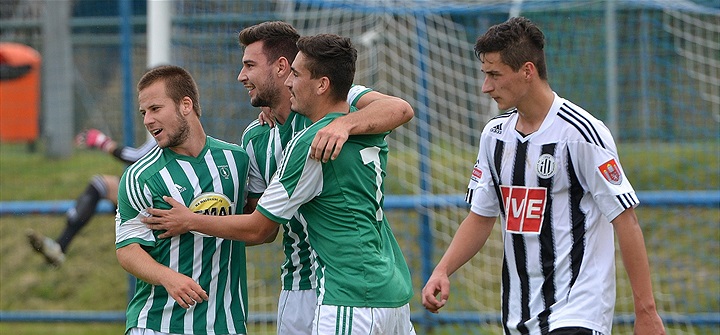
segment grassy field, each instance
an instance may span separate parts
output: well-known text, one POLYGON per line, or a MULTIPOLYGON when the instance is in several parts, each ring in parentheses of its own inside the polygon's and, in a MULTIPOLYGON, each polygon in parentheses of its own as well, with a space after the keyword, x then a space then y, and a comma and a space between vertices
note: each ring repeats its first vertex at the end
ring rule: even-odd
MULTIPOLYGON (((64 215, 0 216, 0 310, 76 310, 123 311, 127 302, 127 274, 117 263, 114 251, 114 220, 111 214, 102 214, 95 217, 70 246, 66 263, 61 268, 52 268, 26 244, 25 230, 34 229, 54 238, 64 227, 64 215)), ((690 310, 694 307, 720 311, 720 289, 718 256, 720 252, 720 216, 718 209, 682 210, 643 209, 641 222, 648 222, 646 237, 653 267, 672 272, 655 282, 669 293, 657 299, 665 310, 690 310), (691 220, 712 223, 690 231, 686 228, 691 220), (682 222, 682 225, 667 225, 666 222, 682 222), (668 248, 671 239, 675 247, 668 248)), ((59 200, 74 199, 85 187, 93 174, 120 174, 124 166, 99 152, 77 151, 71 159, 48 160, 40 153, 29 153, 24 145, 0 144, 0 201, 31 200, 59 200)), ((620 147, 624 166, 637 190, 684 190, 720 188, 720 151, 716 143, 689 146, 667 145, 649 145, 620 147)), ((18 323, 0 322, 0 334, 121 334, 125 327, 119 323, 18 323)), ((249 272, 258 278, 268 277, 274 280, 249 282, 251 297, 262 295, 274 299, 277 286, 276 267, 264 268, 259 265, 277 260, 266 260, 269 251, 278 245, 249 248, 249 272), (269 275, 255 272, 270 271, 269 275)), ((495 325, 471 325, 447 325, 435 330, 432 334, 500 334, 501 330, 495 325)), ((715 334, 719 329, 701 329, 680 325, 668 334, 715 334)), ((273 325, 250 324, 251 334, 274 334, 273 325)), ((403 219, 411 221, 414 214, 392 213, 395 222, 403 219)), ((614 328, 614 334, 628 334, 632 331, 626 326, 614 328)), ((413 237, 411 232, 396 232, 399 240, 413 237)), ((420 303, 414 298, 412 307, 417 313, 420 303)), ((475 148, 469 148, 468 157, 473 158, 475 148)), ((415 258, 417 250, 411 249, 409 258, 415 258)), ((273 312, 270 307, 259 312, 273 312)), ((425 334, 424 330, 418 328, 418 334, 425 334)))

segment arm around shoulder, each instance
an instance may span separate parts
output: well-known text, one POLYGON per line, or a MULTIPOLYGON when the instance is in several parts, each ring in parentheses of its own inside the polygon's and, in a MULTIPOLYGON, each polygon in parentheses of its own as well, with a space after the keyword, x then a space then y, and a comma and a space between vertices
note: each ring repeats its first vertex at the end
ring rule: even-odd
POLYGON ((392 130, 410 121, 414 116, 414 111, 411 105, 406 101, 398 97, 391 96, 374 91, 371 91, 362 96, 356 104, 358 111, 339 118, 349 126, 348 132, 350 135, 367 134, 377 134, 392 130))

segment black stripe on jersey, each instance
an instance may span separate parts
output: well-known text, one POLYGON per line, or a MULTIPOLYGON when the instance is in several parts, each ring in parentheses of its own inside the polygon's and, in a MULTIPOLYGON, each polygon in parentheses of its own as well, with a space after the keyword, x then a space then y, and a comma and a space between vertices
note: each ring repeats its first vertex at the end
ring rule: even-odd
POLYGON ((580 207, 580 202, 585 192, 580 183, 570 156, 569 152, 567 152, 567 168, 569 184, 570 219, 572 232, 573 241, 570 254, 571 260, 571 277, 569 294, 579 274, 580 268, 583 261, 583 257, 585 250, 585 245, 586 221, 587 219, 585 214, 580 207))
MULTIPOLYGON (((549 333, 549 317, 552 311, 550 307, 556 303, 555 296, 556 292, 555 281, 555 267, 556 257, 553 231, 552 210, 553 199, 551 190, 553 189, 553 178, 538 178, 538 186, 548 189, 545 208, 544 219, 539 237, 540 251, 540 258, 544 280, 542 286, 542 293, 545 309, 538 314, 540 330, 543 335, 549 333)), ((541 154, 555 155, 556 143, 542 145, 541 154)))
MULTIPOLYGON (((527 261, 527 250, 524 238, 522 234, 512 234, 512 240, 518 276, 520 281, 521 313, 521 319, 516 328, 523 334, 529 334, 529 331, 525 324, 530 318, 530 290, 527 261)), ((525 178, 528 142, 517 141, 516 154, 514 158, 514 164, 512 174, 512 186, 525 186, 525 178)))
POLYGON ((639 201, 636 196, 632 193, 624 193, 626 194, 617 195, 616 197, 623 207, 625 209, 631 208, 639 203, 639 201))
POLYGON ((488 121, 491 121, 496 119, 500 119, 507 118, 516 113, 517 113, 517 109, 513 109, 513 110, 508 111, 493 117, 488 121))
POLYGON ((510 285, 509 276, 509 272, 507 260, 507 255, 504 253, 502 269, 502 302, 501 307, 502 311, 502 323, 504 330, 504 334, 510 334, 510 331, 508 327, 509 305, 509 291, 510 285))
POLYGON ((566 104, 563 104, 560 108, 558 116, 573 126, 584 137, 587 142, 593 143, 603 148, 606 148, 596 129, 589 120, 566 104))
POLYGON ((504 203, 502 197, 502 193, 500 187, 500 182, 499 177, 501 174, 502 159, 504 150, 504 142, 500 140, 496 140, 496 144, 493 156, 494 169, 495 173, 491 172, 491 176, 493 180, 494 185, 497 198, 499 203, 502 216, 505 217, 506 212, 504 207, 504 203))
MULTIPOLYGON (((504 151, 504 141, 497 140, 493 155, 494 173, 490 173, 493 180, 496 194, 500 207, 502 216, 505 218, 506 214, 505 213, 504 203, 502 197, 502 193, 500 189, 500 182, 499 177, 501 173, 502 160, 504 151)), ((502 302, 501 306, 502 310, 502 322, 504 330, 504 334, 511 334, 507 324, 509 313, 509 287, 510 289, 509 272, 507 258, 507 254, 503 253, 502 278, 502 302)))

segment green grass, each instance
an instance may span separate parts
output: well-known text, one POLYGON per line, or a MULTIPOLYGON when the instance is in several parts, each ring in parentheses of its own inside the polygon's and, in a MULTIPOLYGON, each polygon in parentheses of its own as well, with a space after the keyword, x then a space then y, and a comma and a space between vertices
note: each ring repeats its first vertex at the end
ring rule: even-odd
MULTIPOLYGON (((64 215, 0 216, 0 310, 78 310, 123 311, 127 302, 127 274, 117 263, 114 251, 114 219, 112 214, 97 215, 70 245, 66 262, 60 269, 49 267, 27 244, 24 230, 32 228, 54 238, 64 228, 64 215)), ((720 209, 669 209, 640 207, 637 212, 643 227, 653 269, 653 287, 661 293, 657 298, 659 306, 667 311, 720 311, 720 262, 720 209)), ((74 199, 86 186, 93 174, 120 174, 125 166, 102 153, 94 151, 77 151, 70 159, 47 159, 40 152, 30 153, 25 146, 0 144, 0 201, 74 199)), ((720 157, 717 143, 687 145, 661 144, 621 145, 619 149, 624 168, 637 190, 687 190, 720 188, 720 157)), ((279 246, 275 243, 248 249, 249 286, 252 307, 249 313, 272 313, 278 287, 277 266, 280 262, 279 246)), ((124 326, 120 323, 24 323, 0 322, 0 334, 121 334, 124 326)), ((447 307, 448 311, 494 309, 499 302, 495 287, 487 287, 482 307, 478 307, 477 297, 466 294, 467 287, 483 285, 481 277, 470 274, 459 278, 460 272, 453 278, 453 304, 447 307)), ((420 267, 420 249, 416 242, 418 231, 418 212, 389 211, 388 216, 412 269, 420 267)), ((443 193, 462 193, 466 185, 468 160, 473 161, 477 149, 469 145, 456 161, 448 162, 439 159, 431 164, 439 177, 452 179, 457 188, 443 193)), ((498 325, 448 325, 436 329, 432 334, 501 334, 498 325)), ((487 248, 472 261, 490 263, 489 267, 478 267, 491 276, 497 276, 500 253, 487 248)), ((408 175, 388 178, 389 194, 398 194, 416 182, 408 175)), ((458 223, 467 212, 463 211, 439 210, 432 213, 435 223, 441 218, 458 223)), ((706 329, 678 325, 667 333, 700 334, 717 333, 718 328, 706 329)), ((413 312, 420 312, 419 293, 423 279, 415 269, 412 276, 417 296, 410 302, 413 312)), ((390 162, 400 161, 411 162, 417 160, 415 152, 392 152, 390 162)), ((250 324, 251 334, 274 334, 274 325, 250 324)), ((619 268, 618 298, 629 295, 623 269, 619 268)), ((614 334, 630 334, 629 327, 621 326, 614 329, 614 334)), ((435 258, 439 258, 446 245, 436 246, 435 258)), ((442 233, 452 235, 452 228, 438 226, 442 233)), ((492 243, 499 244, 500 236, 494 235, 492 243)))

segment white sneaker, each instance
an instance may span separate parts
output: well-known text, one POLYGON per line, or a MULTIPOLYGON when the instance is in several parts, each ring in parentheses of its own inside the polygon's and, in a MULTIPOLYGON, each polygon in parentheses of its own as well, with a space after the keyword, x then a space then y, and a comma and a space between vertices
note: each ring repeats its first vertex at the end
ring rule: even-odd
POLYGON ((57 267, 61 266, 65 259, 65 256, 59 244, 55 241, 32 230, 28 230, 26 233, 29 243, 35 250, 43 255, 48 263, 57 267))

